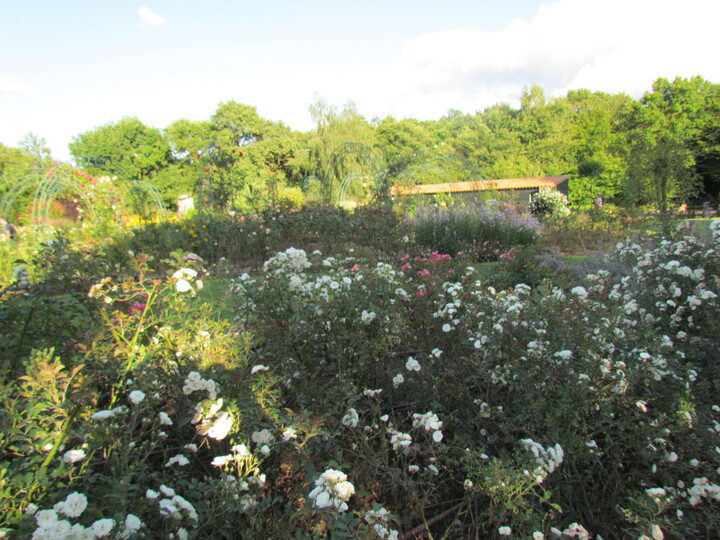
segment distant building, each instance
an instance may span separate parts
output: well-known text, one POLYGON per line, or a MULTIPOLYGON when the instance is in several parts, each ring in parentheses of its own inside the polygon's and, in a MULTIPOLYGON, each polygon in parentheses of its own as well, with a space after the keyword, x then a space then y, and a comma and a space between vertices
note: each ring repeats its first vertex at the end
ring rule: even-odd
POLYGON ((183 215, 187 214, 190 210, 194 209, 194 198, 189 195, 182 195, 178 197, 178 214, 183 215))
POLYGON ((544 187, 555 189, 566 195, 569 193, 569 175, 560 175, 557 176, 473 181, 401 186, 396 185, 391 188, 391 195, 397 196, 416 195, 431 195, 440 193, 463 194, 470 194, 483 191, 497 191, 508 195, 517 204, 527 205, 534 194, 544 187))

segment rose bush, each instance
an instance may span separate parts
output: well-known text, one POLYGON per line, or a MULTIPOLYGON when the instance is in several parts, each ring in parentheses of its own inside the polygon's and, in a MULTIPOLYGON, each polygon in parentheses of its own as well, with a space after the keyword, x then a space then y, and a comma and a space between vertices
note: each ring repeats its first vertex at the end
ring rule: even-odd
MULTIPOLYGON (((673 537, 712 537, 719 533, 720 404, 716 403, 718 377, 713 355, 717 347, 720 228, 714 227, 708 244, 692 238, 619 244, 599 268, 584 277, 567 274, 557 281, 549 271, 533 283, 505 283, 485 274, 472 258, 434 253, 379 262, 348 250, 339 256, 288 248, 267 259, 257 274, 240 276, 231 286, 234 320, 220 320, 199 294, 204 260, 179 252, 151 271, 152 258, 138 253, 134 270, 96 277, 84 300, 98 322, 71 352, 37 351, 25 359, 20 373, 6 373, 0 390, 3 406, 0 502, 5 510, 1 525, 14 537, 234 537, 239 530, 246 538, 311 537, 393 538, 427 531, 448 537, 673 537)), ((17 292, 27 280, 18 273, 17 292)))

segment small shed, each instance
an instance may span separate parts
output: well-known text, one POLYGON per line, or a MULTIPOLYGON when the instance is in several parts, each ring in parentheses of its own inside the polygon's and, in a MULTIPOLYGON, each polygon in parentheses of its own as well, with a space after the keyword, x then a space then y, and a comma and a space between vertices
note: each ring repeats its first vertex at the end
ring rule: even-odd
POLYGON ((391 188, 391 195, 399 196, 414 195, 431 195, 440 193, 463 194, 470 194, 483 191, 499 191, 509 194, 517 204, 528 204, 533 195, 543 188, 555 189, 568 196, 570 175, 559 175, 556 176, 509 179, 486 180, 402 186, 396 185, 391 188))

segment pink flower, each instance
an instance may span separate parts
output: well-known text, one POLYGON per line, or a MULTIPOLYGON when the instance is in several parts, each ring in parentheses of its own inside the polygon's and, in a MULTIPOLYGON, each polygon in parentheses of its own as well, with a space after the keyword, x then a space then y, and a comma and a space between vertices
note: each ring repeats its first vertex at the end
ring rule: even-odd
POLYGON ((142 303, 136 302, 135 303, 131 305, 130 310, 131 311, 143 312, 146 308, 146 303, 142 303))

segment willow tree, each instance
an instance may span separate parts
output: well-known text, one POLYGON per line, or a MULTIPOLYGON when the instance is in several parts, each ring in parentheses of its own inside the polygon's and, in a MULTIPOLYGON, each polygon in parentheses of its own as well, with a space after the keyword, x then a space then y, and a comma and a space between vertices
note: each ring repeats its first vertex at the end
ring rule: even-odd
POLYGON ((349 174, 363 169, 362 153, 345 152, 341 151, 346 144, 352 143, 372 148, 375 141, 375 129, 358 113, 356 105, 349 101, 340 112, 323 99, 318 98, 310 107, 310 112, 316 127, 308 143, 308 151, 305 156, 310 174, 319 184, 322 199, 328 203, 337 202, 340 184, 349 174))

